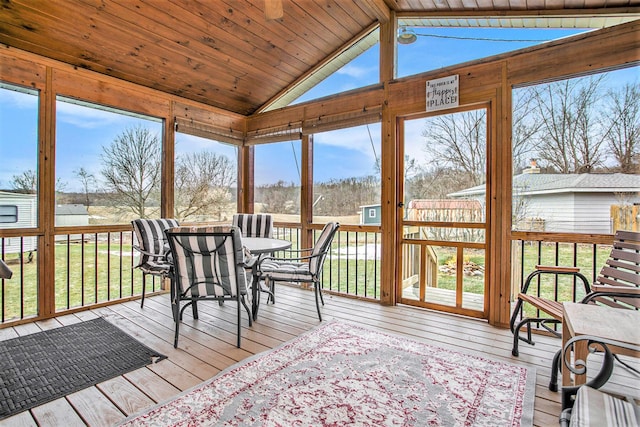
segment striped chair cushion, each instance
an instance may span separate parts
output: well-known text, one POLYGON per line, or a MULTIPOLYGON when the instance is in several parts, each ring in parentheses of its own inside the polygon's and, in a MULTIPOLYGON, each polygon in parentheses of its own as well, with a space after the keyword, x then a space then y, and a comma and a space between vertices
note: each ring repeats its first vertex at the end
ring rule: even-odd
POLYGON ((272 216, 268 214, 234 214, 231 225, 239 227, 242 232, 243 237, 262 237, 273 238, 273 227, 272 216))
POLYGON ((260 264, 260 272, 262 276, 268 276, 274 281, 313 281, 313 276, 309 268, 309 263, 288 262, 266 259, 260 264))
POLYGON ((154 274, 164 274, 169 272, 170 264, 163 258, 168 248, 168 242, 164 231, 168 229, 179 225, 177 220, 173 219, 138 219, 131 222, 133 226, 138 245, 143 251, 158 255, 156 256, 150 256, 146 254, 140 254, 139 262, 137 266, 145 273, 154 274))
POLYGON ((606 426, 621 426, 630 427, 639 425, 640 409, 636 403, 616 397, 587 386, 581 386, 577 393, 575 403, 571 413, 571 419, 570 426, 576 427, 591 426, 605 427, 606 426))
MULTIPOLYGON (((337 223, 327 223, 324 227, 322 231, 313 248, 311 255, 317 255, 328 250, 327 246, 331 244, 335 233, 338 227, 337 223)), ((309 269, 313 272, 319 273, 320 269, 322 268, 322 264, 325 258, 317 256, 312 258, 311 257, 309 269)))
POLYGON ((167 275, 169 272, 172 264, 167 261, 161 261, 150 261, 143 264, 137 266, 142 272, 146 274, 159 275, 167 275))
POLYGON ((186 234, 171 234, 174 246, 175 279, 185 297, 200 296, 222 296, 227 295, 236 296, 238 291, 242 295, 246 295, 247 291, 246 277, 243 265, 243 254, 240 229, 233 227, 178 227, 168 230, 172 233, 188 233, 186 234), (202 234, 204 233, 221 233, 219 234, 202 234))

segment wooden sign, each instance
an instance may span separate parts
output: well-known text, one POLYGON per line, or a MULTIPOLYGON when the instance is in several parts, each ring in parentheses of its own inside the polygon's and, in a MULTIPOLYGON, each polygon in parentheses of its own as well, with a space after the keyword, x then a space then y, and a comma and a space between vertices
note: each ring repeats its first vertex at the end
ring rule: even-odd
POLYGON ((459 76, 456 75, 446 77, 432 80, 426 82, 426 111, 435 111, 459 106, 459 76))

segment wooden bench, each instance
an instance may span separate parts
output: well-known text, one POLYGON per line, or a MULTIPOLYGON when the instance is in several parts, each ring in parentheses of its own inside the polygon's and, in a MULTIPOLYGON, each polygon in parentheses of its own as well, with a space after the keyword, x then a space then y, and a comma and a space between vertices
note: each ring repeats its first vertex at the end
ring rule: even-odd
MULTIPOLYGON (((546 266, 538 266, 526 279, 517 298, 516 304, 510 320, 510 328, 514 336, 512 354, 517 357, 519 353, 518 345, 521 340, 533 345, 531 324, 536 323, 559 338, 562 334, 549 326, 562 323, 562 302, 547 299, 539 295, 533 295, 529 292, 532 279, 544 274, 565 275, 571 275, 581 280, 584 286, 585 296, 580 302, 603 304, 614 307, 629 309, 638 309, 640 305, 640 232, 618 231, 615 235, 611 253, 594 284, 590 285, 586 277, 582 275, 578 267, 546 266), (537 316, 533 317, 524 316, 519 320, 525 302, 536 308, 537 316), (526 327, 527 337, 520 336, 521 329, 526 327)), ((549 386, 550 390, 557 391, 556 379, 559 366, 560 350, 554 358, 551 382, 549 386)))

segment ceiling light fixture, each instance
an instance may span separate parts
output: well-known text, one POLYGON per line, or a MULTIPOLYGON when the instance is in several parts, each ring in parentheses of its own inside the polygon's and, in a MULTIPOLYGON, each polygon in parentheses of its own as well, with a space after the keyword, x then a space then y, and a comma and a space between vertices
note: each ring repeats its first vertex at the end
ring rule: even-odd
POLYGON ((415 33, 412 29, 408 29, 407 27, 401 27, 399 30, 397 38, 397 42, 400 44, 410 44, 414 43, 417 39, 417 37, 415 33))

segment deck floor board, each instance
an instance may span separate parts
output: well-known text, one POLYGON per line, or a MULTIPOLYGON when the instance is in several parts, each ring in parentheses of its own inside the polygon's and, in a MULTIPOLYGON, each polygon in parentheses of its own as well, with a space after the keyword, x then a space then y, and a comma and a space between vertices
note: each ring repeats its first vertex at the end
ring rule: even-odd
MULTIPOLYGON (((31 410, 1 421, 0 426, 50 425, 53 415, 68 426, 83 424, 99 426, 124 420, 131 411, 163 401, 213 376, 220 371, 245 358, 277 346, 318 325, 313 292, 286 286, 278 286, 275 305, 262 303, 257 321, 250 329, 244 309, 242 316, 242 349, 235 348, 235 305, 227 302, 222 307, 210 302, 199 305, 200 319, 194 320, 189 309, 185 310, 178 349, 173 348, 173 325, 168 296, 164 294, 147 298, 143 310, 137 300, 4 330, 0 334, 0 340, 102 316, 150 347, 167 355, 168 359, 31 410), (125 402, 122 391, 135 386, 135 401, 125 402)), ((560 394, 548 391, 551 360, 560 343, 559 339, 546 336, 535 336, 536 346, 521 344, 519 358, 511 356, 512 335, 509 330, 492 327, 484 321, 406 306, 386 306, 366 301, 326 294, 322 319, 351 322, 393 334, 402 335, 437 346, 534 367, 537 381, 534 420, 536 426, 557 425, 560 408, 560 394)), ((621 373, 613 386, 626 387, 632 380, 627 373, 621 373)))

